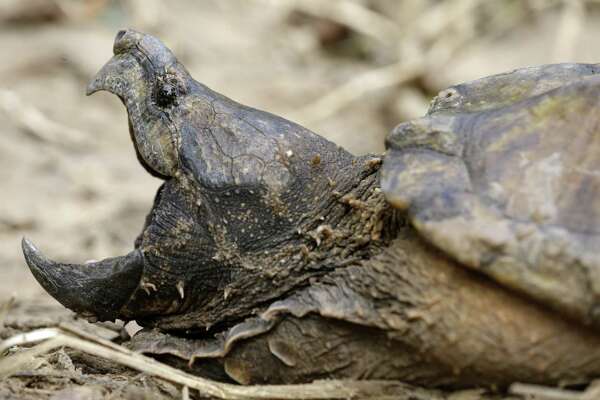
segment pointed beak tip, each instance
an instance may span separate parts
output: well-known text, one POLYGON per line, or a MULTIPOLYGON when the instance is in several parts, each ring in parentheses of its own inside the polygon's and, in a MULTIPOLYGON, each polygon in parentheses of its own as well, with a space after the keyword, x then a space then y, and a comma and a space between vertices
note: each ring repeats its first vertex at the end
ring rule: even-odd
POLYGON ((36 279, 39 281, 45 278, 53 263, 45 257, 43 253, 28 239, 25 236, 22 240, 22 249, 23 253, 26 263, 36 279))
POLYGON ((86 96, 89 96, 95 93, 100 90, 102 90, 98 87, 97 82, 97 81, 98 80, 94 79, 87 85, 86 90, 86 96))
POLYGON ((33 247, 33 245, 31 241, 26 237, 22 237, 21 244, 24 251, 25 251, 25 249, 33 247))
POLYGON ((33 257, 39 257, 39 251, 35 245, 26 237, 23 237, 21 242, 22 248, 25 258, 29 265, 31 265, 30 260, 31 262, 33 257))

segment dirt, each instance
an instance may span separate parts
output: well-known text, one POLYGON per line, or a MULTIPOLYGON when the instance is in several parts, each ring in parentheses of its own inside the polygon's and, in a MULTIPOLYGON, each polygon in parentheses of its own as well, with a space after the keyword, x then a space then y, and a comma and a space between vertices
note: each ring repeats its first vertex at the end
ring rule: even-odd
MULTIPOLYGON (((20 331, 56 324, 57 320, 74 318, 39 287, 25 266, 20 249, 20 238, 27 236, 52 258, 79 262, 124 254, 132 248, 160 181, 148 175, 138 163, 127 130, 126 113, 116 97, 103 93, 85 98, 85 86, 97 70, 111 57, 113 37, 120 28, 131 27, 157 35, 172 49, 196 79, 239 102, 289 117, 344 83, 395 59, 390 49, 404 40, 404 36, 390 37, 385 45, 336 24, 281 5, 286 2, 227 0, 161 2, 157 0, 87 1, 59 0, 53 1, 7 0, 0 3, 0 155, 0 306, 14 298, 0 333, 2 339, 20 331)), ((466 42, 446 64, 430 66, 404 85, 393 85, 358 96, 325 119, 309 118, 298 121, 357 154, 382 153, 385 135, 398 122, 425 113, 430 96, 450 84, 522 66, 559 61, 593 62, 600 60, 600 48, 592 44, 598 30, 598 9, 589 6, 572 46, 557 47, 555 36, 565 17, 564 10, 550 7, 532 12, 499 30, 466 42)), ((40 361, 42 365, 20 373, 7 383, 0 383, 0 398, 65 399, 92 398, 180 398, 180 388, 119 367, 85 371, 86 366, 102 364, 70 350, 58 350, 40 361)), ((436 2, 406 1, 400 6, 393 0, 360 1, 403 26, 436 2)))

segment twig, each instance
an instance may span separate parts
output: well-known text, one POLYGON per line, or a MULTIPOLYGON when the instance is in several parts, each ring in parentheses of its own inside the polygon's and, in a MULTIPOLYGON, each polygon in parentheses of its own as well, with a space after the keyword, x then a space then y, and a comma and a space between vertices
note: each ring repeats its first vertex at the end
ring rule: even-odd
POLYGON ((88 334, 71 327, 69 333, 63 329, 48 330, 42 329, 8 339, 0 344, 3 349, 12 343, 26 344, 28 337, 33 342, 46 339, 47 340, 31 348, 0 360, 0 379, 10 376, 29 364, 31 360, 56 348, 65 346, 116 362, 142 372, 198 391, 205 396, 212 396, 223 399, 337 399, 362 398, 377 395, 401 396, 410 393, 417 399, 441 400, 444 396, 438 392, 416 388, 399 382, 381 381, 319 381, 311 384, 295 385, 240 386, 216 382, 189 374, 112 343, 108 346, 104 339, 93 337, 88 334))
POLYGON ((315 16, 325 18, 347 26, 355 31, 374 38, 384 43, 389 43, 392 37, 396 37, 400 34, 400 30, 396 22, 376 12, 372 11, 358 3, 346 0, 277 0, 268 2, 272 5, 282 6, 288 9, 296 9, 315 16))
POLYGON ((563 62, 571 60, 574 54, 575 46, 582 31, 585 21, 585 3, 581 0, 563 0, 563 9, 556 33, 555 49, 553 59, 557 62, 563 62))
POLYGON ((474 32, 460 32, 464 34, 451 37, 443 35, 452 22, 463 20, 459 16, 470 11, 479 4, 479 0, 458 0, 451 2, 444 3, 433 11, 429 11, 420 16, 413 26, 415 32, 406 37, 395 37, 390 40, 405 40, 409 43, 414 43, 418 45, 431 37, 438 38, 425 53, 415 48, 405 49, 401 55, 401 61, 387 66, 369 71, 341 85, 322 97, 297 111, 288 114, 289 118, 308 124, 330 117, 355 100, 364 97, 367 93, 402 84, 424 74, 430 69, 443 65, 454 52, 471 38, 474 32), (432 24, 433 15, 440 15, 445 10, 449 12, 444 20, 432 24), (444 47, 443 58, 439 49, 444 47))
POLYGON ((596 380, 591 383, 586 389, 584 393, 583 392, 582 400, 596 400, 600 398, 600 381, 596 380))
MULTIPOLYGON (((20 352, 9 357, 0 360, 0 381, 10 376, 23 369, 26 369, 34 359, 53 350, 63 345, 63 341, 61 336, 58 336, 58 332, 54 332, 54 336, 48 336, 46 341, 26 351, 20 352)), ((47 329, 39 329, 41 330, 29 332, 29 334, 36 338, 33 342, 37 342, 41 336, 44 336, 47 332, 37 332, 40 331, 47 331, 47 329)), ((4 348, 7 346, 6 342, 14 342, 18 340, 13 337, 0 343, 0 347, 4 348)), ((26 342, 22 340, 21 344, 25 344, 26 342)))
POLYGON ((369 71, 351 80, 336 88, 327 94, 296 112, 290 114, 290 118, 308 124, 325 119, 339 111, 348 104, 365 95, 370 92, 376 91, 406 82, 413 79, 417 76, 422 73, 424 62, 419 59, 413 59, 369 71))
POLYGON ((5 89, 0 89, 0 112, 2 112, 18 126, 37 140, 44 142, 62 146, 79 146, 84 143, 84 134, 78 130, 64 126, 48 118, 39 110, 33 106, 25 103, 16 93, 5 89))
POLYGON ((183 400, 190 400, 189 393, 189 387, 184 385, 182 389, 181 395, 182 399, 183 400))
POLYGON ((448 30, 450 26, 455 25, 462 26, 465 16, 468 15, 484 1, 482 0, 452 0, 448 1, 440 2, 433 6, 426 8, 422 14, 418 16, 414 22, 403 28, 401 37, 392 39, 397 40, 418 42, 430 41, 438 38, 448 30))
POLYGON ((16 346, 33 343, 56 337, 59 331, 55 328, 44 328, 25 333, 18 334, 0 342, 0 354, 2 354, 11 347, 16 346))
MULTIPOLYGON (((16 297, 12 296, 0 306, 0 329, 4 326, 4 322, 7 315, 10 310, 13 306, 15 302, 15 298, 16 297)), ((2 352, 1 348, 0 350, 0 354, 2 352)))
POLYGON ((529 384, 519 383, 513 383, 509 389, 509 393, 524 396, 534 396, 536 400, 588 400, 587 392, 583 392, 561 389, 529 384))

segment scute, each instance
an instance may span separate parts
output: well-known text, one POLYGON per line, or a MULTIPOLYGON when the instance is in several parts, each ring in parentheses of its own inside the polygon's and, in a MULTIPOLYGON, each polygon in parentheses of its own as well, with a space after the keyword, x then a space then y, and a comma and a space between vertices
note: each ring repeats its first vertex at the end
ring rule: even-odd
POLYGON ((520 70, 456 86, 451 93, 463 96, 459 102, 445 106, 434 103, 428 115, 421 119, 402 124, 387 138, 388 152, 382 171, 382 188, 390 204, 406 211, 412 223, 424 238, 466 266, 479 270, 502 284, 517 290, 585 322, 600 325, 600 168, 600 78, 594 65, 561 64, 520 70), (420 126, 429 129, 430 140, 423 140, 423 133, 415 135, 420 126), (432 119, 439 121, 443 115, 447 126, 432 125, 432 119), (502 95, 515 92, 516 102, 502 95), (436 142, 435 137, 445 138, 442 143, 436 142), (448 136, 455 137, 449 146, 448 136))

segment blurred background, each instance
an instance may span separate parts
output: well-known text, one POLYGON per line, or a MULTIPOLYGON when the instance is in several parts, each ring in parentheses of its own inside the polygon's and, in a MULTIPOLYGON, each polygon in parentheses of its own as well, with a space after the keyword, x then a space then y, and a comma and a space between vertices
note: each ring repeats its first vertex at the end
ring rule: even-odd
POLYGON ((20 248, 21 236, 28 236, 50 257, 78 262, 124 254, 131 249, 160 182, 147 174, 137 162, 127 129, 126 112, 116 97, 102 92, 87 99, 84 94, 87 82, 112 55, 112 42, 117 30, 128 27, 157 35, 171 48, 196 79, 239 102, 285 116, 308 127, 356 153, 381 152, 387 132, 399 122, 422 115, 433 95, 450 85, 523 66, 555 62, 600 62, 600 1, 559 0, 185 0, 165 2, 154 0, 0 0, 0 305, 13 296, 17 302, 52 304, 25 267, 20 248))

